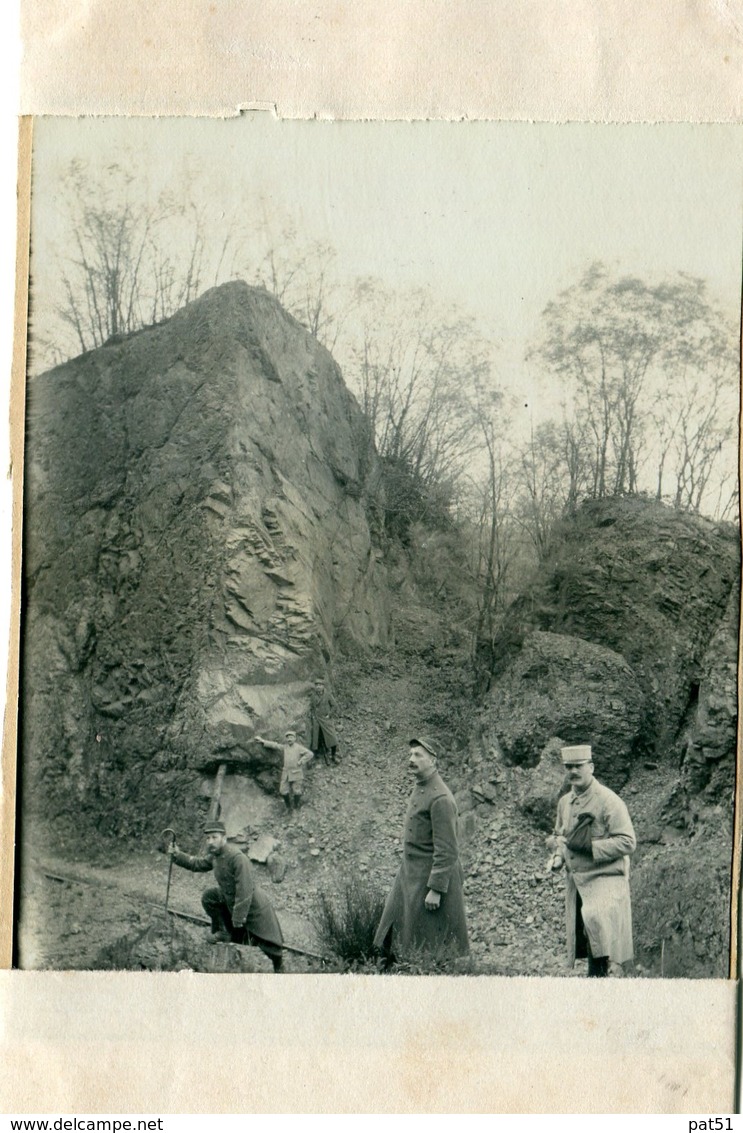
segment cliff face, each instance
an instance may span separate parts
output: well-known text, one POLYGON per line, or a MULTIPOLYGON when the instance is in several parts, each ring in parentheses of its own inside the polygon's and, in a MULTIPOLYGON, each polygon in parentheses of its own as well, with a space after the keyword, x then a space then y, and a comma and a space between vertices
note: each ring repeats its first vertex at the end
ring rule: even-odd
POLYGON ((734 586, 724 614, 711 636, 698 673, 698 679, 692 683, 688 724, 681 734, 679 746, 682 758, 682 783, 687 795, 713 800, 722 796, 729 787, 736 749, 738 686, 738 640, 740 617, 740 597, 738 587, 734 586))
POLYGON ((389 604, 384 567, 367 523, 366 493, 375 462, 362 459, 363 420, 330 355, 266 293, 236 282, 213 290, 165 323, 80 357, 31 382, 28 392, 25 555, 23 756, 33 803, 92 811, 104 831, 133 832, 193 791, 194 768, 228 756, 264 762, 267 754, 251 741, 257 731, 275 736, 292 723, 304 734, 310 680, 325 676, 340 637, 383 645, 388 636, 389 604))
POLYGON ((556 535, 549 555, 509 611, 498 642, 488 709, 489 729, 509 762, 535 766, 548 739, 557 735, 567 742, 593 742, 598 776, 619 787, 639 759, 663 759, 684 767, 683 777, 692 791, 707 789, 711 797, 732 790, 735 761, 737 629, 740 548, 738 530, 640 498, 617 498, 587 503, 556 535))
POLYGON ((517 783, 519 809, 533 827, 551 830, 559 795, 566 786, 556 754, 562 743, 592 743, 597 778, 619 791, 629 808, 638 842, 631 869, 635 956, 646 972, 671 976, 728 978, 729 970, 731 856, 736 758, 740 553, 739 532, 733 527, 678 512, 647 499, 621 498, 588 503, 556 531, 550 551, 507 614, 495 651, 493 678, 474 751, 478 777, 492 783, 508 775, 517 783))

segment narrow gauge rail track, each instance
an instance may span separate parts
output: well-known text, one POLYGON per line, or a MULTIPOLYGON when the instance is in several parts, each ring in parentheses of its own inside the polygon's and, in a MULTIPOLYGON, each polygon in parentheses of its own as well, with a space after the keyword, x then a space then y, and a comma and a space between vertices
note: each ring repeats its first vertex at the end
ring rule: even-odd
MULTIPOLYGON (((104 884, 96 879, 85 877, 75 874, 63 874, 43 868, 40 871, 44 877, 56 882, 82 884, 100 888, 104 884)), ((333 958, 301 947, 284 942, 282 946, 286 951, 328 963, 333 963, 333 958)), ((209 927, 210 922, 206 918, 181 910, 170 907, 167 914, 183 920, 209 927)), ((144 897, 139 893, 121 889, 120 891, 126 896, 136 900, 141 900, 148 907, 162 914, 164 910, 162 906, 144 897)), ((242 945, 232 945, 237 948, 242 945)))

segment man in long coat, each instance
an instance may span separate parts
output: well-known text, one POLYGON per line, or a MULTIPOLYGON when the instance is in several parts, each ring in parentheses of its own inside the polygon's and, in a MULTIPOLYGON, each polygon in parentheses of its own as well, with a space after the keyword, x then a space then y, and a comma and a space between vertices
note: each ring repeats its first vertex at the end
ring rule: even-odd
POLYGON ((419 948, 438 956, 466 955, 469 950, 463 891, 463 872, 459 857, 457 834, 457 807, 451 792, 436 769, 436 750, 429 738, 411 738, 409 746, 409 769, 415 777, 415 785, 408 803, 403 832, 403 860, 385 904, 374 942, 390 966, 397 955, 419 948))
POLYGON ((316 682, 310 696, 310 723, 311 737, 310 746, 314 754, 322 754, 326 763, 336 763, 340 762, 338 754, 338 737, 330 718, 335 703, 322 682, 316 682))
POLYGON ((608 977, 610 961, 622 964, 633 958, 631 907, 629 883, 629 858, 636 848, 636 838, 626 805, 616 794, 593 777, 592 749, 588 744, 563 748, 560 754, 572 789, 559 800, 555 832, 546 842, 553 853, 552 868, 557 870, 564 864, 566 875, 566 918, 568 963, 572 968, 576 958, 588 957, 588 975, 592 977, 608 977))
POLYGON ((283 970, 282 932, 274 910, 268 898, 255 882, 252 869, 246 856, 236 847, 228 843, 225 825, 217 820, 204 826, 208 853, 204 856, 191 856, 180 851, 174 843, 168 851, 177 865, 194 872, 213 871, 217 885, 204 891, 202 895, 202 906, 211 920, 210 943, 227 942, 255 944, 271 959, 275 973, 283 970))

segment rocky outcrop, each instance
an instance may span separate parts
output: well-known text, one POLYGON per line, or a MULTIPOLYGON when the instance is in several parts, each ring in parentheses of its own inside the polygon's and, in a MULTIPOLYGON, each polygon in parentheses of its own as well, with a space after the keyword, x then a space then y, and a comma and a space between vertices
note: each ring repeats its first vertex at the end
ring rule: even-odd
MULTIPOLYGON (((643 757, 679 759, 679 746, 690 740, 694 751, 707 747, 706 766, 723 746, 729 754, 735 715, 733 621, 730 603, 739 586, 739 532, 730 524, 720 524, 641 498, 622 497, 588 502, 555 533, 550 552, 507 613, 500 636, 494 644, 489 718, 508 760, 533 764, 550 734, 575 742, 591 742, 608 765, 597 764, 597 774, 613 785, 621 785, 633 761, 643 757), (548 639, 559 643, 544 660, 540 657, 548 639), (600 649, 602 661, 592 662, 590 649, 600 649), (725 692, 721 688, 717 665, 723 667, 725 692), (718 632, 727 643, 722 651, 716 645, 718 632), (711 698, 704 706, 703 686, 711 698), (688 730, 693 715, 697 732, 688 730)), ((730 761, 724 774, 730 779, 730 761)))
POLYGON ((725 979, 730 977, 730 901, 731 889, 730 864, 732 831, 728 812, 718 805, 705 827, 700 829, 687 841, 655 847, 645 852, 638 867, 632 866, 631 879, 636 960, 642 967, 668 977, 725 979))
POLYGON ((735 775, 738 705, 738 638, 740 618, 740 599, 737 586, 731 594, 725 614, 713 635, 700 666, 698 682, 693 682, 690 697, 690 725, 682 734, 679 745, 682 769, 682 785, 688 796, 701 796, 708 800, 730 797, 735 775))
POLYGON ((532 767, 537 763, 548 740, 558 735, 566 743, 590 743, 594 750, 597 773, 608 782, 618 782, 626 778, 633 746, 641 729, 645 710, 645 697, 631 668, 621 656, 611 650, 568 635, 532 632, 524 640, 520 652, 491 687, 487 719, 507 762, 532 767))
POLYGON ((522 790, 520 801, 520 808, 524 814, 530 817, 539 829, 551 833, 554 829, 558 800, 569 788, 561 755, 561 749, 565 744, 558 736, 549 741, 542 752, 538 763, 529 774, 528 780, 522 790))
POLYGON ((367 494, 376 466, 363 444, 364 421, 332 358, 268 293, 233 282, 208 293, 162 324, 82 356, 29 383, 26 487, 23 751, 31 782, 44 783, 43 798, 63 810, 78 805, 111 831, 131 832, 193 789, 193 769, 227 757, 272 762, 252 738, 259 731, 276 737, 291 723, 304 735, 310 679, 326 675, 339 639, 385 644, 390 611, 384 568, 367 523, 367 494))

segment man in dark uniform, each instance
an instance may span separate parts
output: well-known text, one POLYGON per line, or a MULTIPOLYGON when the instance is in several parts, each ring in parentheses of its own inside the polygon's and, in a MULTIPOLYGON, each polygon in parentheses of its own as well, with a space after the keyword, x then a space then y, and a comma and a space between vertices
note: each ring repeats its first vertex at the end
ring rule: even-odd
POLYGON ((338 752, 338 737, 330 718, 335 703, 323 682, 319 681, 314 684, 310 699, 310 728, 311 736, 310 747, 315 755, 322 754, 326 764, 341 762, 338 752))
POLYGON ((415 786, 409 800, 403 832, 403 860, 386 902, 374 942, 388 965, 394 962, 394 955, 419 947, 437 956, 467 955, 469 948, 463 893, 463 872, 459 857, 457 834, 457 807, 451 792, 438 773, 435 760, 437 752, 431 740, 420 736, 410 740, 408 767, 415 780, 415 786))
POLYGON ((209 939, 211 943, 230 942, 256 945, 270 958, 275 972, 283 971, 282 932, 274 910, 267 896, 255 883, 252 869, 246 856, 236 847, 228 843, 225 826, 220 821, 206 823, 204 830, 208 853, 204 856, 192 856, 184 853, 173 843, 167 851, 177 865, 194 872, 205 872, 213 870, 217 885, 204 891, 202 895, 202 906, 211 920, 211 931, 209 939))

